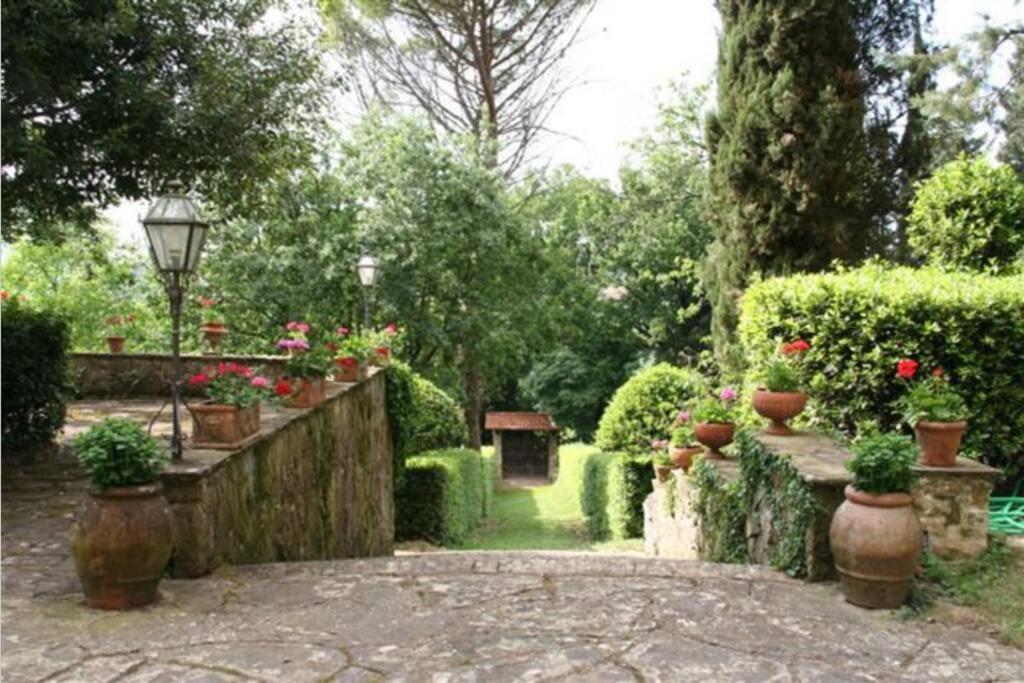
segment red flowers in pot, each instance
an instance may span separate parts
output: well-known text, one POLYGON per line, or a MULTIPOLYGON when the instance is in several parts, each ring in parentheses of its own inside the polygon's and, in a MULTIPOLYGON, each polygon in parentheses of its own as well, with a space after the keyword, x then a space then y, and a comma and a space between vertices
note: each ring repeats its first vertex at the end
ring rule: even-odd
POLYGON ((914 430, 921 452, 920 461, 924 466, 947 467, 954 465, 967 425, 968 412, 963 400, 952 387, 947 373, 940 367, 935 367, 928 376, 914 381, 920 367, 916 359, 904 358, 897 363, 897 377, 909 384, 909 391, 897 402, 905 420, 914 430))
POLYGON ((771 425, 764 431, 768 434, 779 435, 790 435, 795 432, 785 423, 801 413, 806 405, 807 395, 800 390, 802 382, 800 360, 803 354, 811 348, 807 341, 799 338, 781 345, 778 351, 762 372, 762 386, 755 391, 753 397, 753 407, 758 414, 771 420, 771 425))
POLYGON ((257 373, 252 368, 233 362, 228 362, 209 367, 191 377, 188 382, 189 386, 202 389, 208 400, 189 407, 193 420, 193 446, 198 448, 237 449, 259 431, 260 417, 260 401, 271 397, 270 381, 257 373))

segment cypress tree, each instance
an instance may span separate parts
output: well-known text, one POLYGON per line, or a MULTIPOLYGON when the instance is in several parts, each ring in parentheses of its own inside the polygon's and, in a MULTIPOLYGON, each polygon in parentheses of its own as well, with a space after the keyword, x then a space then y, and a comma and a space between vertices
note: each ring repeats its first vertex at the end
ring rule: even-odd
POLYGON ((709 255, 707 282, 714 309, 712 327, 716 353, 727 371, 738 368, 734 341, 739 294, 755 272, 767 275, 824 268, 835 259, 850 260, 862 255, 868 238, 863 211, 863 192, 866 161, 864 85, 858 67, 859 44, 853 4, 847 0, 717 0, 723 24, 718 54, 718 103, 706 126, 711 158, 710 182, 712 217, 717 237, 709 255))

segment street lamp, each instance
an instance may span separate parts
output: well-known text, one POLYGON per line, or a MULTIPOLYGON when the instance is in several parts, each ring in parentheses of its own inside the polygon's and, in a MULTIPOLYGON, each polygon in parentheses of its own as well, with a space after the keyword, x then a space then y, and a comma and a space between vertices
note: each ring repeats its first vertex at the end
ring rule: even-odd
POLYGON ((161 274, 170 299, 172 346, 172 377, 171 382, 173 431, 171 445, 172 460, 179 461, 182 456, 182 442, 179 409, 182 369, 180 355, 180 319, 184 288, 184 278, 195 272, 210 225, 202 219, 198 207, 185 192, 183 183, 176 180, 169 183, 167 193, 154 201, 142 223, 144 227, 154 263, 161 274))
POLYGON ((357 263, 356 270, 363 288, 364 312, 364 329, 369 329, 370 323, 369 290, 374 286, 379 276, 380 269, 378 260, 372 256, 364 254, 357 263))

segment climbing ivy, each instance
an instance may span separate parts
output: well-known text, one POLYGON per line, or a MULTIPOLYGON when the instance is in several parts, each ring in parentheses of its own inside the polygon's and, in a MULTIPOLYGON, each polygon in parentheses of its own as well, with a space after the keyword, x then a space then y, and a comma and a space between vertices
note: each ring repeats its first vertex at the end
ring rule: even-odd
POLYGON ((713 562, 736 563, 745 563, 748 559, 745 530, 747 508, 743 480, 728 481, 713 464, 699 456, 689 472, 690 484, 696 487, 696 495, 692 498, 691 508, 700 529, 699 548, 702 559, 713 562))

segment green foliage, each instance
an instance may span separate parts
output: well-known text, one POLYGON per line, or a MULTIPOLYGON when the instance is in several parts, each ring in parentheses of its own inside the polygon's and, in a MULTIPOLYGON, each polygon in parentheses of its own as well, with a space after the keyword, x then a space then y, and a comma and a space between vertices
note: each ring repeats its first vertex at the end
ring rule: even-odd
POLYGON ((903 418, 908 425, 914 426, 921 420, 936 422, 956 422, 966 420, 969 415, 964 400, 951 386, 947 374, 940 376, 930 376, 911 384, 905 396, 901 397, 898 402, 903 414, 903 418))
POLYGON ((422 540, 445 545, 457 545, 482 522, 485 510, 485 488, 490 480, 485 473, 485 461, 479 452, 471 450, 430 451, 407 460, 404 481, 396 496, 396 540, 422 540))
POLYGON ((669 441, 671 446, 680 447, 686 447, 695 444, 696 440, 694 432, 694 425, 697 420, 690 418, 683 421, 676 421, 672 429, 669 441))
POLYGON ((800 390, 801 382, 799 369, 786 359, 776 356, 767 363, 762 371, 760 384, 770 392, 795 392, 800 390))
POLYGON ((283 370, 286 377, 293 379, 316 379, 326 377, 335 366, 332 352, 326 347, 320 344, 311 344, 310 350, 296 352, 286 360, 283 370))
POLYGON ((730 371, 742 362, 734 349, 739 297, 753 275, 824 269, 835 259, 856 259, 864 253, 867 238, 862 192, 868 167, 864 134, 865 88, 859 68, 860 46, 857 31, 857 4, 842 0, 802 0, 784 3, 751 3, 744 0, 723 0, 717 3, 722 20, 718 58, 718 107, 706 126, 710 158, 710 191, 716 234, 705 279, 714 308, 712 326, 717 355, 730 371))
MULTIPOLYGON (((705 395, 694 405, 690 416, 693 423, 735 423, 737 418, 737 407, 736 400, 738 395, 730 386, 715 395, 705 395)), ((673 444, 678 443, 673 440, 673 444)))
POLYGON ((903 268, 889 269, 874 263, 855 270, 826 275, 805 275, 768 280, 751 287, 744 297, 740 330, 744 352, 754 369, 776 352, 776 339, 802 337, 812 342, 801 361, 815 400, 807 415, 813 424, 853 433, 858 422, 876 421, 884 429, 895 429, 902 420, 896 402, 906 389, 895 376, 897 363, 901 358, 914 357, 925 367, 942 367, 954 379, 972 417, 963 452, 1002 469, 1010 476, 1020 467, 1024 444, 1024 369, 1018 349, 1024 348, 1024 276, 996 277, 903 268))
POLYGON ((617 390, 602 416, 597 435, 597 445, 604 451, 640 454, 648 452, 652 441, 662 439, 670 432, 680 409, 697 394, 701 385, 701 378, 696 372, 662 363, 638 372, 617 390))
POLYGON ((316 29, 299 14, 275 12, 273 0, 161 0, 128 3, 111 0, 11 0, 2 5, 2 67, 4 72, 2 147, 3 164, 13 171, 3 174, 3 238, 15 235, 62 236, 68 227, 55 221, 70 220, 86 226, 100 208, 123 198, 142 199, 173 177, 197 183, 205 195, 224 207, 240 207, 260 200, 264 181, 305 162, 328 90, 322 74, 316 29))
POLYGON ((918 449, 912 440, 902 434, 882 433, 864 436, 856 440, 853 444, 854 457, 846 464, 847 468, 853 475, 853 486, 859 490, 872 494, 895 493, 909 493, 917 476, 912 468, 918 457, 918 449))
POLYGON ((187 381, 190 386, 201 387, 205 396, 214 404, 235 406, 239 408, 247 408, 258 404, 263 400, 272 400, 274 396, 271 384, 267 378, 257 375, 252 368, 232 362, 206 367, 187 381), (262 380, 254 385, 254 380, 262 380))
POLYGON ((915 254, 936 266, 980 271, 988 269, 1003 271, 1013 267, 1024 255, 1024 184, 1007 165, 992 165, 984 156, 971 159, 963 156, 937 170, 933 176, 917 185, 908 226, 909 242, 915 254))
MULTIPOLYGON (((399 492, 404 477, 405 461, 412 453, 410 449, 414 439, 416 405, 414 395, 415 375, 406 364, 393 360, 385 375, 386 390, 385 405, 392 442, 394 491, 399 492)), ((398 503, 396 499, 396 516, 398 503)))
POLYGON ((420 376, 414 376, 413 385, 413 394, 414 407, 411 432, 407 445, 410 453, 419 453, 427 451, 464 446, 468 441, 468 429, 461 410, 456 402, 447 394, 430 381, 420 376))
POLYGON ((608 478, 608 488, 610 532, 615 539, 643 537, 643 502, 653 490, 652 456, 648 454, 642 455, 619 453, 611 460, 608 478))
POLYGON ((159 473, 165 466, 168 460, 167 453, 141 426, 130 420, 118 418, 109 418, 75 438, 73 443, 79 460, 85 469, 91 484, 98 489, 146 484, 155 481, 159 473))
POLYGON ((2 447, 9 452, 49 442, 63 426, 65 418, 65 406, 69 394, 67 356, 69 341, 68 325, 61 316, 47 312, 31 310, 15 298, 3 303, 3 318, 0 334, 2 341, 0 379, 2 383, 2 447))
POLYGON ((700 530, 699 548, 701 557, 705 561, 729 563, 743 563, 747 561, 747 553, 745 527, 746 519, 746 505, 742 480, 726 481, 713 464, 699 456, 688 473, 689 480, 696 490, 696 495, 692 498, 691 508, 700 530))
POLYGON ((609 537, 610 531, 608 488, 608 479, 609 463, 616 456, 607 453, 599 452, 586 460, 582 473, 582 483, 579 496, 580 505, 588 537, 594 540, 603 540, 609 537))

